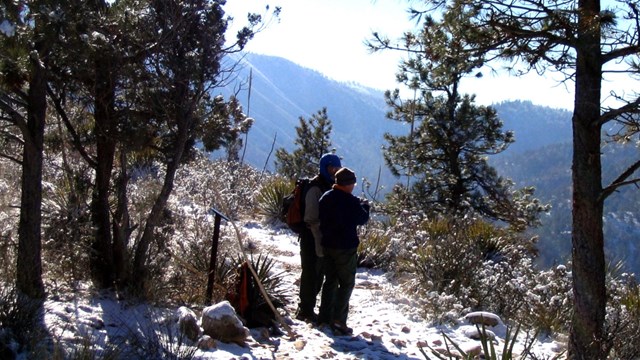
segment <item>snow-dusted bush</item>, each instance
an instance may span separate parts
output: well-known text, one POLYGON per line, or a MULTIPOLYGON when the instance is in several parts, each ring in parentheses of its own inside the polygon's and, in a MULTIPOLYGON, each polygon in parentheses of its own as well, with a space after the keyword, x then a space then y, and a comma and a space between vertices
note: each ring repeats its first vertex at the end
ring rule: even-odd
POLYGON ((229 218, 236 219, 241 215, 252 214, 256 208, 256 196, 260 187, 267 177, 256 169, 248 165, 221 160, 211 160, 204 154, 199 154, 194 160, 180 169, 176 176, 174 192, 172 198, 186 205, 200 207, 207 210, 214 208, 229 218))
POLYGON ((521 278, 517 282, 522 289, 526 291, 521 305, 516 314, 512 314, 512 317, 531 328, 537 329, 543 334, 564 333, 568 333, 572 310, 573 300, 571 273, 568 267, 564 265, 559 265, 551 269, 534 272, 531 278, 527 279, 521 278))
POLYGON ((131 325, 126 329, 126 333, 115 339, 122 344, 116 344, 125 351, 118 355, 118 359, 192 359, 197 349, 184 332, 180 331, 179 325, 173 313, 164 309, 158 309, 150 307, 140 307, 140 309, 135 311, 134 315, 131 319, 127 319, 127 323, 131 325))
POLYGON ((534 254, 533 240, 524 238, 505 229, 481 221, 471 220, 454 221, 450 220, 423 220, 419 217, 406 216, 394 227, 398 230, 394 236, 400 237, 404 246, 398 255, 398 271, 414 274, 416 278, 413 288, 422 296, 430 298, 427 302, 428 312, 438 321, 446 321, 471 310, 480 310, 496 312, 507 315, 515 314, 524 303, 524 299, 528 289, 527 282, 535 273, 531 262, 534 254))
MULTIPOLYGON (((210 268, 211 255, 214 235, 214 215, 188 207, 176 207, 176 203, 171 203, 169 207, 174 220, 171 225, 172 231, 165 246, 159 250, 164 256, 165 261, 162 269, 157 269, 156 275, 150 279, 154 293, 154 298, 177 303, 192 304, 203 304, 204 302, 210 268)), ((235 234, 228 224, 221 223, 220 231, 217 246, 217 265, 216 284, 222 284, 222 279, 225 279, 229 268, 228 259, 237 253, 235 234)), ((218 301, 224 298, 225 287, 216 286, 211 298, 218 301)))
POLYGON ((18 350, 16 347, 21 346, 25 346, 29 352, 26 358, 33 359, 41 359, 48 358, 48 348, 45 341, 48 335, 45 329, 40 322, 42 309, 40 300, 30 300, 26 298, 18 299, 18 292, 11 283, 0 282, 0 349, 5 356, 18 350))
POLYGON ((358 266, 372 268, 387 270, 392 270, 396 260, 395 253, 392 248, 392 236, 389 230, 390 226, 384 222, 372 220, 360 229, 360 243, 358 251, 358 266))
POLYGON ((45 157, 45 164, 43 174, 43 218, 42 227, 43 271, 45 275, 45 281, 51 292, 66 291, 75 287, 77 282, 89 280, 89 265, 88 252, 94 235, 91 220, 90 207, 93 171, 77 154, 71 153, 63 155, 57 154, 45 157))
POLYGON ((614 272, 610 272, 607 283, 608 299, 606 321, 606 328, 611 349, 610 358, 621 359, 636 359, 640 358, 640 287, 634 274, 623 273, 618 275, 614 272))
POLYGON ((0 279, 15 279, 15 263, 18 240, 18 233, 17 233, 19 217, 20 191, 20 168, 18 164, 0 156, 0 262, 5 265, 0 267, 0 279))
MULTIPOLYGON (((212 297, 214 301, 222 300, 227 292, 229 284, 224 282, 235 265, 233 260, 240 252, 234 229, 228 221, 234 221, 240 217, 253 216, 257 202, 255 198, 258 193, 258 188, 267 176, 248 166, 237 163, 210 159, 203 154, 198 154, 194 160, 183 166, 177 174, 172 195, 166 209, 163 224, 156 232, 156 247, 149 266, 154 276, 150 287, 154 293, 152 298, 188 303, 203 303, 208 278, 215 227, 216 212, 228 220, 221 219, 221 224, 217 247, 216 285, 212 297)), ((131 187, 130 199, 137 204, 136 212, 144 216, 152 204, 145 199, 154 199, 154 193, 159 187, 160 175, 140 177, 131 187)))

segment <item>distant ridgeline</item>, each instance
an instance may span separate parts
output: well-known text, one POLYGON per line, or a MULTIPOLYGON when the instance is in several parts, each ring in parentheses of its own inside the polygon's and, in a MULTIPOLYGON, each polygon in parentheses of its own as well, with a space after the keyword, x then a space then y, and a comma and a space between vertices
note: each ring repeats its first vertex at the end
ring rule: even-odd
MULTIPOLYGON (((344 164, 356 170, 359 178, 365 177, 375 184, 380 171, 380 184, 388 189, 401 180, 394 178, 386 167, 382 155, 383 135, 386 131, 395 134, 408 133, 408 128, 386 118, 387 107, 384 102, 383 91, 334 81, 315 71, 301 67, 283 58, 251 54, 246 54, 237 82, 244 82, 244 90, 237 95, 243 104, 244 111, 256 120, 246 139, 245 161, 261 170, 267 163, 267 170, 273 171, 274 158, 271 149, 284 148, 290 150, 294 149, 295 129, 301 116, 308 120, 315 113, 325 107, 333 125, 332 142, 344 164), (250 68, 252 73, 252 86, 249 105, 248 88, 250 68)), ((502 176, 513 179, 517 187, 532 186, 536 188, 536 197, 552 205, 551 213, 542 219, 543 225, 531 232, 539 236, 540 266, 547 267, 559 263, 566 263, 571 253, 571 112, 535 105, 528 101, 511 101, 494 105, 504 124, 504 130, 514 130, 516 141, 504 153, 490 158, 490 162, 502 176)), ((605 237, 610 261, 625 261, 627 270, 640 274, 640 259, 637 247, 640 236, 640 221, 636 205, 640 202, 640 192, 634 187, 627 187, 610 197, 605 204, 605 237)), ((632 146, 608 145, 603 148, 603 176, 605 185, 637 156, 637 149, 632 146)), ((226 97, 238 88, 238 84, 232 84, 223 93, 226 97)))

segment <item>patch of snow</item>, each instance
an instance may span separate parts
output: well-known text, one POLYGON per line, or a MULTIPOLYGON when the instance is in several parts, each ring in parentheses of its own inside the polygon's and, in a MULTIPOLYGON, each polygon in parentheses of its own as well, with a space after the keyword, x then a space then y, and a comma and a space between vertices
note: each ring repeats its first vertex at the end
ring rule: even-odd
MULTIPOLYGON (((296 235, 283 228, 263 226, 255 222, 249 222, 242 227, 243 240, 255 243, 259 251, 269 254, 275 261, 276 272, 282 271, 291 302, 283 310, 283 317, 291 330, 291 334, 273 335, 263 328, 250 329, 250 337, 246 346, 216 342, 215 348, 208 350, 196 349, 192 359, 317 359, 321 358, 342 359, 425 359, 423 352, 431 354, 430 347, 436 351, 445 351, 450 340, 466 351, 476 351, 481 343, 476 339, 477 328, 466 321, 468 316, 458 319, 457 324, 447 326, 434 324, 424 318, 420 299, 415 299, 405 293, 391 275, 378 270, 359 268, 356 275, 356 285, 350 301, 348 324, 354 331, 354 337, 334 336, 330 329, 311 325, 294 319, 293 315, 297 306, 297 280, 300 273, 298 239, 296 235)), ((96 298, 47 301, 45 322, 58 339, 77 344, 80 337, 90 338, 95 344, 95 348, 103 349, 119 337, 126 336, 130 331, 147 325, 148 320, 166 317, 165 323, 170 323, 169 319, 175 319, 176 310, 158 310, 160 314, 175 314, 158 316, 143 305, 131 305, 105 296, 96 298)), ((553 358, 563 351, 564 344, 551 338, 540 338, 530 350, 540 358, 553 358)), ((495 336, 496 351, 503 349, 506 327, 497 315, 480 311, 483 317, 499 321, 497 326, 487 326, 486 330, 495 336)), ((234 311, 227 301, 202 309, 210 317, 217 317, 234 311)), ((523 350, 526 333, 520 332, 514 350, 515 354, 523 350)), ((171 327, 155 325, 155 332, 171 327)))

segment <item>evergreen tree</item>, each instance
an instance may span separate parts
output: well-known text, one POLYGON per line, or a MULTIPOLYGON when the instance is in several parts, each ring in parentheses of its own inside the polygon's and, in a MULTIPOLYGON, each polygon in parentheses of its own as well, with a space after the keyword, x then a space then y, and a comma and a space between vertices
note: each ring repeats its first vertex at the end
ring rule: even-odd
MULTIPOLYGON (((50 56, 59 43, 60 9, 65 2, 53 1, 15 1, 0 4, 0 17, 3 21, 3 28, 0 34, 0 127, 3 137, 1 154, 19 163, 22 168, 20 215, 18 233, 17 268, 16 285, 21 300, 35 299, 39 301, 44 299, 45 293, 42 277, 41 240, 43 150, 47 109, 46 94, 47 81, 53 66, 50 56), (21 158, 15 158, 10 150, 14 145, 22 148, 21 158)), ((27 309, 31 307, 24 305, 20 309, 27 309)), ((26 314, 27 318, 36 314, 26 314)))
MULTIPOLYGON (((634 78, 640 71, 640 57, 637 35, 640 31, 640 12, 635 1, 610 2, 607 9, 603 11, 601 0, 559 1, 485 1, 481 0, 461 1, 426 0, 427 10, 412 9, 413 14, 420 16, 437 9, 445 13, 466 11, 470 14, 469 21, 459 23, 461 38, 470 57, 484 58, 488 61, 505 60, 518 67, 509 69, 525 73, 531 71, 542 73, 551 70, 565 76, 564 81, 576 84, 572 122, 573 129, 572 190, 572 269, 574 305, 569 343, 569 357, 577 359, 606 359, 609 349, 605 325, 607 299, 605 281, 606 267, 603 228, 603 202, 621 186, 640 183, 636 173, 640 166, 640 160, 631 161, 611 183, 603 185, 601 152, 603 126, 616 130, 611 140, 630 142, 638 139, 640 126, 637 114, 640 110, 640 96, 624 82, 617 82, 620 90, 610 91, 607 98, 614 101, 603 104, 602 82, 623 75, 634 78)), ((389 44, 388 40, 380 38, 383 43, 389 44)))
MULTIPOLYGON (((26 163, 25 182, 32 185, 22 193, 29 202, 21 207, 25 214, 24 233, 29 244, 24 263, 28 271, 17 271, 25 279, 24 283, 37 284, 40 250, 40 224, 42 143, 47 94, 78 153, 94 170, 91 212, 94 234, 90 242, 91 273, 96 287, 108 287, 125 276, 125 270, 133 270, 126 262, 133 259, 137 270, 144 266, 151 235, 172 188, 173 177, 178 166, 189 159, 197 140, 201 140, 209 150, 232 142, 250 126, 236 100, 210 96, 214 88, 225 85, 225 80, 234 70, 234 64, 221 61, 226 55, 241 50, 263 25, 262 15, 248 14, 249 23, 236 34, 234 43, 226 43, 224 34, 229 20, 219 4, 208 1, 182 2, 169 0, 139 1, 122 0, 113 2, 20 1, 1 5, 2 19, 9 19, 19 35, 0 34, 2 65, 1 122, 10 119, 15 128, 9 130, 6 145, 19 138, 15 129, 34 132, 22 136, 29 155, 17 160, 26 163), (147 163, 159 161, 167 165, 165 183, 157 202, 144 224, 129 224, 127 194, 128 168, 141 160, 147 163), (12 100, 12 96, 24 97, 28 79, 33 81, 34 108, 18 109, 14 107, 29 102, 12 100), (132 244, 129 238, 135 228, 145 229, 144 240, 132 244), (36 72, 24 66, 33 60, 36 72), (36 121, 30 126, 22 121, 28 118, 36 121), (35 110, 33 118, 26 114, 35 110), (136 249, 135 257, 128 252, 136 249)), ((45 293, 41 286, 31 293, 36 295, 45 293)), ((272 13, 277 17, 279 12, 277 7, 272 13)))
MULTIPOLYGON (((162 34, 145 59, 144 81, 138 89, 141 97, 142 109, 148 112, 147 122, 152 123, 158 159, 165 167, 162 186, 147 217, 133 257, 131 278, 136 289, 143 289, 150 274, 146 271, 150 256, 149 250, 154 243, 155 229, 160 226, 165 207, 173 189, 176 172, 182 164, 189 159, 197 140, 201 140, 210 151, 220 144, 235 142, 240 133, 248 131, 250 123, 235 98, 227 102, 222 96, 211 97, 211 92, 223 83, 226 69, 223 60, 226 55, 239 50, 252 35, 252 31, 240 35, 234 47, 227 44, 225 35, 228 23, 221 4, 205 0, 185 2, 169 0, 151 1, 145 21, 144 35, 151 40, 162 34), (198 130, 208 131, 203 133, 198 130)), ((261 21, 259 17, 253 19, 252 27, 261 21)))
POLYGON ((276 150, 276 159, 275 164, 276 172, 288 178, 309 177, 318 173, 319 164, 322 155, 328 152, 331 146, 331 142, 330 138, 332 127, 326 107, 314 114, 308 120, 301 116, 296 131, 297 136, 294 143, 298 146, 290 153, 283 148, 276 150))
POLYGON ((410 124, 410 134, 403 136, 385 134, 388 145, 385 149, 385 161, 396 176, 403 175, 408 177, 409 192, 405 198, 410 200, 409 204, 428 214, 445 214, 460 218, 468 214, 478 214, 491 220, 504 221, 519 230, 537 223, 539 213, 547 208, 531 197, 534 189, 527 188, 514 191, 512 182, 499 176, 487 161, 487 156, 503 152, 513 141, 512 132, 502 132, 502 124, 493 108, 475 105, 473 96, 459 94, 460 81, 482 63, 482 58, 469 57, 460 38, 460 24, 464 23, 466 14, 451 11, 444 20, 439 22, 429 17, 425 20, 423 29, 417 35, 407 35, 404 40, 410 57, 401 64, 397 78, 416 92, 413 100, 402 100, 398 91, 386 93, 386 101, 392 110, 387 114, 390 119, 410 124))

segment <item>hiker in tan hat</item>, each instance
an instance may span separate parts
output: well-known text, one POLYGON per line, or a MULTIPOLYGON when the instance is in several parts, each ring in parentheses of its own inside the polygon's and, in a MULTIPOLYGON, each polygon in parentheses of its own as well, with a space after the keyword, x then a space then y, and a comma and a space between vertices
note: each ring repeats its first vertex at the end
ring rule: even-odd
POLYGON ((350 297, 355 285, 355 277, 357 265, 357 250, 359 243, 356 226, 365 224, 369 218, 369 203, 351 194, 356 184, 356 174, 348 168, 344 167, 335 173, 335 182, 332 189, 323 194, 319 201, 320 223, 324 256, 325 280, 322 291, 318 322, 329 325, 335 335, 351 335, 354 331, 346 325, 348 314, 350 297))

